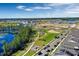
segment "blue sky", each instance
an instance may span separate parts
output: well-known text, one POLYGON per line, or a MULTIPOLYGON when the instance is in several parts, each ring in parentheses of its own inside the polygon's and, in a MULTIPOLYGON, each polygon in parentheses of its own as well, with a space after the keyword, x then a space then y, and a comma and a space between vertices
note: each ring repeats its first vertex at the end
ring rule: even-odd
POLYGON ((65 4, 59 3, 0 3, 0 18, 38 18, 42 17, 40 18, 53 17, 79 17, 79 4, 75 3, 77 4, 71 3, 73 4, 69 3, 71 4, 63 3, 65 4))

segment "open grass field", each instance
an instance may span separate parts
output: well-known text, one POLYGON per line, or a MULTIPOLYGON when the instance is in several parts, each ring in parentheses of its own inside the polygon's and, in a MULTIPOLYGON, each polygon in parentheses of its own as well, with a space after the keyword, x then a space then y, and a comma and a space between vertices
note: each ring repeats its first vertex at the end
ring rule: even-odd
POLYGON ((31 49, 29 51, 26 55, 25 53, 25 56, 30 56, 34 55, 37 51, 50 42, 50 41, 55 40, 55 37, 60 33, 50 33, 46 31, 46 33, 38 39, 35 43, 33 47, 35 46, 39 46, 39 48, 35 51, 31 49))
POLYGON ((31 56, 36 52, 31 50, 25 55, 27 56, 31 56))

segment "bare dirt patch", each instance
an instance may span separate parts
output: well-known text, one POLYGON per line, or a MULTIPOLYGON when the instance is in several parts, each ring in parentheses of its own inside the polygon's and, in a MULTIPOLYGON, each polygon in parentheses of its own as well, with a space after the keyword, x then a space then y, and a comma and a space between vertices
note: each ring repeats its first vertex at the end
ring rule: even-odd
POLYGON ((50 30, 47 32, 52 33, 61 33, 59 32, 54 30, 50 30))

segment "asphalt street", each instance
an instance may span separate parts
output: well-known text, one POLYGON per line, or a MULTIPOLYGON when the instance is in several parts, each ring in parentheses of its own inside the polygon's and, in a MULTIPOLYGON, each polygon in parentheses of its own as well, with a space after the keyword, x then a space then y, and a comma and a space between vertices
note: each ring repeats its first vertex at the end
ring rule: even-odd
POLYGON ((40 51, 38 52, 36 56, 48 56, 57 46, 66 35, 67 35, 68 31, 67 29, 65 32, 65 33, 60 34, 59 37, 60 38, 58 38, 54 41, 53 41, 46 46, 40 51))
POLYGON ((79 30, 75 29, 77 30, 71 30, 71 32, 66 39, 58 49, 55 53, 54 55, 57 56, 79 56, 79 30))

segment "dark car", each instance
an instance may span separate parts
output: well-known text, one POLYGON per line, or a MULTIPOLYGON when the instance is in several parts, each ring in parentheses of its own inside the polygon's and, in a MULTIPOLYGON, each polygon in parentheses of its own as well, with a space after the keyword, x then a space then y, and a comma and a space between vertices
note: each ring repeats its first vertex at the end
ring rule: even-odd
POLYGON ((44 47, 44 50, 48 48, 49 46, 50 48, 50 45, 46 45, 48 46, 44 47))
POLYGON ((42 55, 42 52, 38 52, 38 55, 42 55))
POLYGON ((50 52, 51 50, 48 49, 46 52, 50 52))
POLYGON ((48 54, 43 55, 46 56, 48 56, 48 54))

